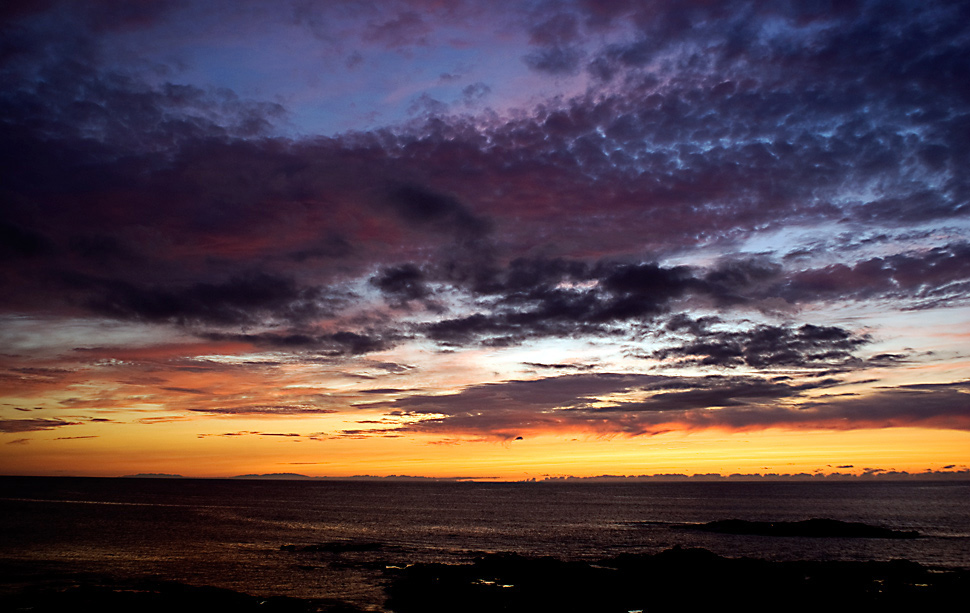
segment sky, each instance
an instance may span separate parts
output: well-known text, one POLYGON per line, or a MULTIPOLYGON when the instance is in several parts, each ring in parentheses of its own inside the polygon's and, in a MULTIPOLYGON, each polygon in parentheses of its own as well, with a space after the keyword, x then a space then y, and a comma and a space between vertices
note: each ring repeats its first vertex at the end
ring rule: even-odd
POLYGON ((47 1, 5 2, 0 16, 0 474, 111 476, 146 472, 218 478, 246 473, 298 473, 315 476, 402 475, 510 480, 597 475, 943 472, 970 468, 970 60, 970 4, 944 1, 377 0, 47 1))

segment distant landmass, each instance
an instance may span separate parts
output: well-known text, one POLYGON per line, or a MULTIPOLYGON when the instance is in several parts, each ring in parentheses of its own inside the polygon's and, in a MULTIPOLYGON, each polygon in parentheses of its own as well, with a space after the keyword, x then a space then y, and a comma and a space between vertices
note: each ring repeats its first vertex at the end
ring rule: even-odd
MULTIPOLYGON (((716 473, 696 474, 612 475, 584 476, 547 476, 520 480, 483 476, 430 477, 414 475, 391 475, 313 476, 291 472, 242 474, 230 477, 202 477, 207 478, 227 478, 237 480, 306 480, 329 481, 379 481, 450 482, 469 481, 553 483, 602 482, 606 483, 661 482, 786 481, 873 481, 970 480, 970 469, 911 472, 902 471, 885 471, 873 470, 858 474, 847 473, 745 474, 720 475, 716 473)), ((122 476, 122 478, 143 478, 162 479, 195 478, 178 474, 158 473, 140 473, 122 476)))
POLYGON ((645 475, 601 475, 584 477, 570 476, 545 477, 541 482, 606 482, 615 483, 644 481, 669 482, 697 482, 748 481, 758 482, 775 481, 869 481, 876 480, 883 481, 916 480, 970 480, 970 471, 964 468, 955 470, 948 468, 943 470, 918 472, 875 470, 869 469, 860 474, 835 472, 831 473, 752 473, 723 475, 716 473, 705 473, 691 474, 673 473, 645 475))
POLYGON ((344 477, 312 476, 296 473, 264 473, 262 474, 247 474, 231 477, 231 479, 248 480, 292 480, 351 481, 368 480, 391 481, 453 481, 476 480, 484 480, 490 478, 462 477, 441 477, 443 478, 402 475, 377 476, 367 475, 357 475, 344 477))
POLYGON ((232 477, 232 479, 253 480, 299 480, 316 479, 316 477, 294 473, 264 473, 262 474, 245 474, 232 477))

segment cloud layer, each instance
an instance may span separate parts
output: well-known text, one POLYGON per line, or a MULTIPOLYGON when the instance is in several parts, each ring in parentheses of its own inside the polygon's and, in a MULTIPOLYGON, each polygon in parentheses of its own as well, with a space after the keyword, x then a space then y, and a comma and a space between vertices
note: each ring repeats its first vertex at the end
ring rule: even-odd
POLYGON ((416 0, 387 3, 380 12, 365 3, 221 3, 14 3, 0 12, 0 316, 26 330, 33 321, 59 329, 85 324, 132 332, 121 346, 86 337, 12 331, 0 367, 13 392, 4 406, 37 405, 47 412, 36 420, 2 416, 5 432, 41 431, 75 423, 57 416, 59 406, 117 410, 131 399, 197 413, 233 415, 387 411, 382 432, 501 438, 566 429, 633 436, 671 429, 968 427, 963 347, 940 352, 893 331, 892 317, 919 310, 936 324, 965 308, 970 284, 970 145, 970 7, 958 2, 857 1, 823 10, 788 2, 673 2, 433 3, 416 0), (276 378, 308 386, 294 370, 324 368, 331 391, 300 394, 267 389, 276 378), (289 81, 245 53, 229 61, 217 51, 235 48, 246 35, 265 47, 269 62, 286 62, 289 81), (470 356, 447 386, 427 374, 449 355, 470 356), (248 394, 230 394, 215 379, 233 359, 233 378, 253 380, 248 394), (885 374, 947 361, 938 378, 885 374), (334 381, 370 382, 384 362, 394 381, 347 389, 334 381), (192 368, 209 369, 214 379, 182 385, 192 368), (148 355, 167 335, 175 347, 164 359, 148 355), (549 366, 577 373, 544 379, 534 371, 549 366), (562 355, 532 359, 525 354, 550 347, 562 355), (284 38, 307 53, 281 56, 284 38), (324 114, 345 128, 319 130, 324 114), (829 398, 823 389, 863 385, 829 398), (467 363, 488 354, 492 368, 467 363))

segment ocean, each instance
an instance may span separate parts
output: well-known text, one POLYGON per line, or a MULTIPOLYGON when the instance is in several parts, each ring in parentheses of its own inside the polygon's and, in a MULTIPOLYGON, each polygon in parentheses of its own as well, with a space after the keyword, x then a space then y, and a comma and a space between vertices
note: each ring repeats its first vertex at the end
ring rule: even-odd
POLYGON ((855 561, 904 559, 933 567, 970 568, 970 482, 641 482, 619 483, 575 482, 511 483, 356 481, 267 481, 245 480, 50 478, 0 477, 0 593, 9 594, 30 586, 75 583, 86 577, 152 578, 225 588, 254 595, 337 599, 369 611, 384 611, 387 569, 425 562, 464 564, 485 552, 506 552, 588 562, 622 554, 653 554, 675 547, 700 547, 724 557, 775 560, 855 561), (768 536, 706 532, 691 528, 717 520, 738 519, 754 522, 792 522, 823 518, 920 533, 915 539, 768 536))

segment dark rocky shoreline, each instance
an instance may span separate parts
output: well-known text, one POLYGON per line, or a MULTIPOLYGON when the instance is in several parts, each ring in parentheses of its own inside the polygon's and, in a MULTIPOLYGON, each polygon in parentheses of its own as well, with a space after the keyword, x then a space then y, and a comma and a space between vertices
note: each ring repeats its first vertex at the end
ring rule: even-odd
POLYGON ((963 601, 970 592, 970 571, 932 569, 910 561, 870 562, 774 562, 758 559, 721 557, 707 550, 674 548, 654 555, 624 555, 591 563, 562 561, 552 558, 528 558, 512 554, 484 556, 467 565, 422 564, 406 568, 388 587, 388 608, 398 613, 434 613, 459 610, 471 613, 491 611, 530 612, 534 611, 624 613, 632 611, 705 611, 735 608, 747 611, 890 611, 945 610, 950 603, 963 601))
MULTIPOLYGON (((467 564, 423 563, 387 569, 384 574, 387 611, 398 613, 490 612, 625 613, 632 611, 693 611, 738 608, 748 611, 884 611, 945 610, 970 595, 970 569, 939 569, 904 560, 884 562, 801 561, 777 562, 747 558, 725 558, 703 549, 674 548, 655 554, 629 554, 591 562, 565 561, 550 557, 535 558, 512 554, 484 554, 467 564)), ((252 596, 220 588, 154 580, 116 581, 90 578, 59 587, 28 587, 0 599, 2 610, 50 613, 71 610, 91 610, 100 612, 183 613, 215 611, 289 613, 360 613, 365 609, 339 600, 252 596)))
POLYGON ((233 613, 362 613, 363 610, 351 604, 331 599, 305 599, 282 596, 262 597, 250 595, 231 590, 209 586, 194 586, 178 582, 149 579, 128 581, 103 578, 61 588, 28 588, 0 600, 0 610, 27 613, 60 613, 66 611, 93 611, 99 613, 214 613, 225 611, 233 613))

